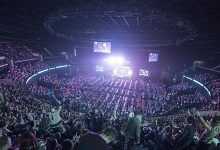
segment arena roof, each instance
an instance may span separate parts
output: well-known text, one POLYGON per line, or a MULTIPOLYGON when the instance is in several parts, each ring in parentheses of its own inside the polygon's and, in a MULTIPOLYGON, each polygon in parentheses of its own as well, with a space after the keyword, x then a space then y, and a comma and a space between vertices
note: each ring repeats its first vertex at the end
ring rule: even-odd
POLYGON ((65 49, 72 45, 80 47, 89 47, 93 41, 111 41, 120 47, 128 47, 133 50, 154 49, 164 50, 167 46, 171 49, 180 49, 192 51, 217 52, 220 48, 220 4, 219 0, 15 0, 0 0, 0 39, 7 41, 15 41, 35 44, 40 47, 46 47, 44 46, 55 47, 58 49, 65 49))

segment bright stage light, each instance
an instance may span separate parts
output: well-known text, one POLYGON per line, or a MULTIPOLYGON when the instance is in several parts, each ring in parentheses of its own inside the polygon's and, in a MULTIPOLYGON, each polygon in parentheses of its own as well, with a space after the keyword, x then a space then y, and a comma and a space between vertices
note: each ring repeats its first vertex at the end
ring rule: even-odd
POLYGON ((113 73, 116 75, 117 73, 117 69, 114 69, 113 73))
POLYGON ((116 60, 112 57, 108 59, 109 64, 110 63, 114 63, 115 61, 116 60))
POLYGON ((117 57, 116 60, 117 63, 120 64, 124 63, 125 62, 123 58, 117 57))
POLYGON ((132 70, 129 70, 128 73, 128 75, 132 75, 132 70))
MULTIPOLYGON (((122 58, 120 57, 109 57, 111 58, 107 59, 108 63, 115 64, 122 64, 126 61, 122 58)), ((105 60, 106 62, 106 59, 105 60)))

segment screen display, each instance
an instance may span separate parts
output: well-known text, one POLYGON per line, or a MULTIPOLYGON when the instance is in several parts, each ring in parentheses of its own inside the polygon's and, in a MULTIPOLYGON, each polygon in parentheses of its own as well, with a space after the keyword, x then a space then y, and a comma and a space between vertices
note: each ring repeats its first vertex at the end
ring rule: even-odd
POLYGON ((149 56, 149 62, 157 62, 158 60, 159 53, 150 53, 149 56))
POLYGON ((102 66, 100 66, 96 65, 96 71, 99 72, 103 72, 104 70, 102 66))
POLYGON ((149 71, 144 69, 140 69, 139 71, 139 75, 142 76, 147 76, 148 78, 149 74, 149 71))
POLYGON ((121 66, 116 66, 113 71, 113 75, 119 77, 131 77, 132 75, 132 68, 131 67, 121 66))
POLYGON ((111 53, 111 42, 94 42, 94 52, 103 53, 111 53))

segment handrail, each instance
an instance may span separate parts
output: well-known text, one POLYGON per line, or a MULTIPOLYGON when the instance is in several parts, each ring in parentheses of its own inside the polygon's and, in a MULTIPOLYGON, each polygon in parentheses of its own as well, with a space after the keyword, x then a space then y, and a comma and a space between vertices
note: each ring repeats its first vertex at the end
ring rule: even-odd
POLYGON ((205 86, 201 83, 200 82, 189 77, 184 75, 183 77, 189 80, 191 80, 196 83, 203 87, 208 93, 210 97, 211 95, 211 94, 207 87, 205 86))
POLYGON ((14 62, 17 63, 24 62, 33 60, 37 60, 37 58, 33 58, 33 59, 21 60, 14 62))
POLYGON ((56 69, 67 67, 71 66, 69 65, 65 65, 61 66, 58 66, 51 68, 40 71, 36 73, 31 76, 26 80, 26 83, 27 85, 31 78, 33 78, 35 76, 44 72, 56 69))
POLYGON ((9 64, 4 64, 0 66, 0 68, 3 67, 7 66, 9 64))
POLYGON ((199 66, 196 68, 200 68, 208 70, 215 72, 220 73, 220 71, 215 70, 208 68, 199 66))

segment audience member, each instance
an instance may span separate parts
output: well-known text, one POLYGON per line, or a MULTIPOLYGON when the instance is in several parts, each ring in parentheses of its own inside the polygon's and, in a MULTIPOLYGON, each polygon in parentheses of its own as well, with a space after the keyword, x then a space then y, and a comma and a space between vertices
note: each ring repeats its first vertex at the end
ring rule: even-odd
POLYGON ((114 140, 117 134, 117 132, 114 128, 110 127, 108 127, 100 136, 99 134, 92 132, 88 132, 82 136, 82 137, 79 142, 78 149, 79 150, 109 150, 109 146, 107 144, 114 140))

